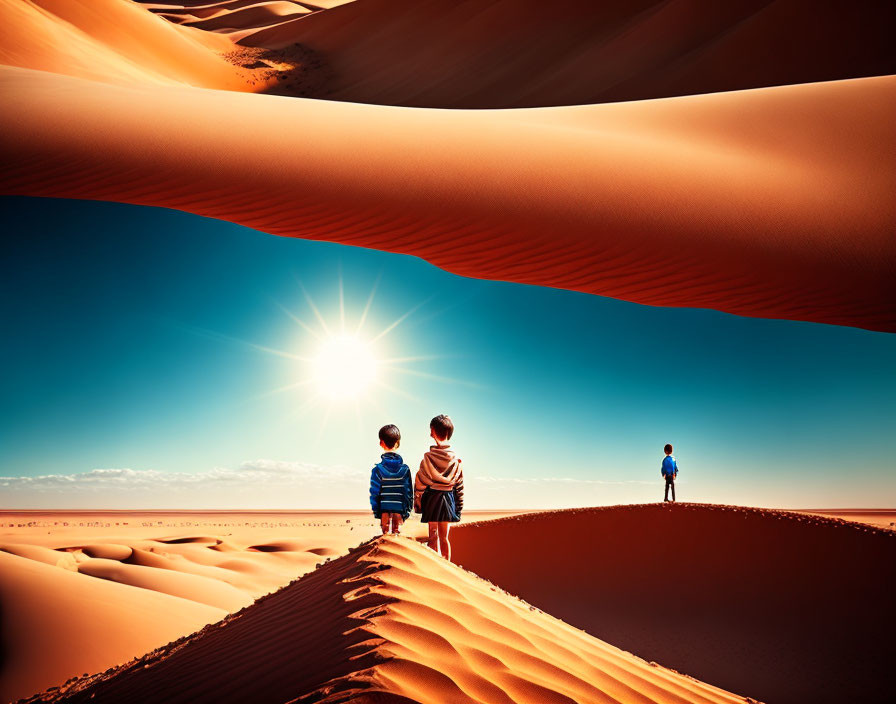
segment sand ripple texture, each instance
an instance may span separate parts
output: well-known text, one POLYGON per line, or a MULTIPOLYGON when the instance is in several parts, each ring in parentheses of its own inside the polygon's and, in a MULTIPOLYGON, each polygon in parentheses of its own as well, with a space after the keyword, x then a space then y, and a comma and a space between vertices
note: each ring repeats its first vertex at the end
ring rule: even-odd
POLYGON ((811 321, 896 332, 896 159, 896 58, 888 40, 896 11, 891 3, 736 2, 694 18, 693 3, 556 3, 531 12, 530 3, 495 0, 473 3, 360 1, 337 6, 208 4, 195 15, 121 0, 10 2, 0 1, 0 156, 0 193, 115 201, 174 208, 284 236, 331 241, 418 256, 460 275, 569 289, 652 305, 711 308, 741 315, 811 321), (268 27, 225 27, 225 14, 268 27), (237 38, 232 32, 269 32, 277 37, 237 38))
POLYGON ((561 702, 738 702, 744 699, 621 651, 544 613, 442 558, 410 538, 377 538, 230 617, 119 668, 97 676, 77 680, 28 701, 105 702, 191 702, 204 701, 303 702, 492 702, 506 704, 561 702))

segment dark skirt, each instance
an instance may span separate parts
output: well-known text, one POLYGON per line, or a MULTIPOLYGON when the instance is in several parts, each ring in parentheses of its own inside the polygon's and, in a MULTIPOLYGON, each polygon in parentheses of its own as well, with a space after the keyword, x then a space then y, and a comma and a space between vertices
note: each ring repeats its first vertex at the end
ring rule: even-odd
POLYGON ((421 523, 438 522, 458 522, 460 518, 456 510, 454 491, 441 491, 429 487, 424 490, 421 499, 421 523))

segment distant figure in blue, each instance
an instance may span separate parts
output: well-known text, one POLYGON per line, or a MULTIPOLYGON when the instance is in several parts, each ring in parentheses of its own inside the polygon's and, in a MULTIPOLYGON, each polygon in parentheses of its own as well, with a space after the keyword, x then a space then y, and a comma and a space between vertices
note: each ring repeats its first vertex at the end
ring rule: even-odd
POLYGON ((386 425, 379 430, 380 447, 385 451, 381 456, 381 461, 372 468, 370 487, 370 503, 374 514, 381 522, 381 528, 384 535, 390 532, 395 535, 399 535, 401 525, 409 516, 413 502, 413 489, 410 469, 403 461, 402 457, 394 451, 400 444, 400 432, 396 425, 386 425))
POLYGON ((661 469, 661 475, 665 480, 665 489, 664 502, 669 501, 669 491, 671 486, 672 497, 671 502, 676 502, 675 491, 675 481, 679 472, 676 460, 672 455, 673 447, 671 444, 666 444, 664 448, 665 456, 662 462, 661 469))

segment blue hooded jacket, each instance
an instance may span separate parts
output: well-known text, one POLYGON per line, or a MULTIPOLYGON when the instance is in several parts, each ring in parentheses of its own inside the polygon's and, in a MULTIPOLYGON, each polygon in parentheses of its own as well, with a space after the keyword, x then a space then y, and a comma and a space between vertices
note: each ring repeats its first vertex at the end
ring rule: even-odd
POLYGON ((661 469, 661 474, 663 477, 672 476, 677 476, 679 470, 675 459, 672 455, 668 455, 663 458, 661 469))
POLYGON ((371 473, 370 494, 371 507, 375 516, 380 519, 382 512, 400 513, 405 520, 409 517, 413 503, 413 492, 411 472, 408 466, 404 464, 401 456, 393 452, 387 452, 381 456, 381 462, 374 466, 371 473))

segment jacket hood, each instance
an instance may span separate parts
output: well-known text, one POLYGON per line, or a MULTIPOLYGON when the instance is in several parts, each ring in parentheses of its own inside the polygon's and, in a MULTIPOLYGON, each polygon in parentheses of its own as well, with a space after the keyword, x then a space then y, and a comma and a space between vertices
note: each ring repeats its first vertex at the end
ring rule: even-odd
POLYGON ((384 469, 386 474, 390 476, 396 476, 400 474, 404 466, 403 460, 401 456, 394 452, 387 452, 381 455, 381 465, 384 469))
POLYGON ((452 488, 457 481, 460 471, 460 461, 448 445, 433 445, 424 456, 417 477, 422 484, 436 488, 452 488))

